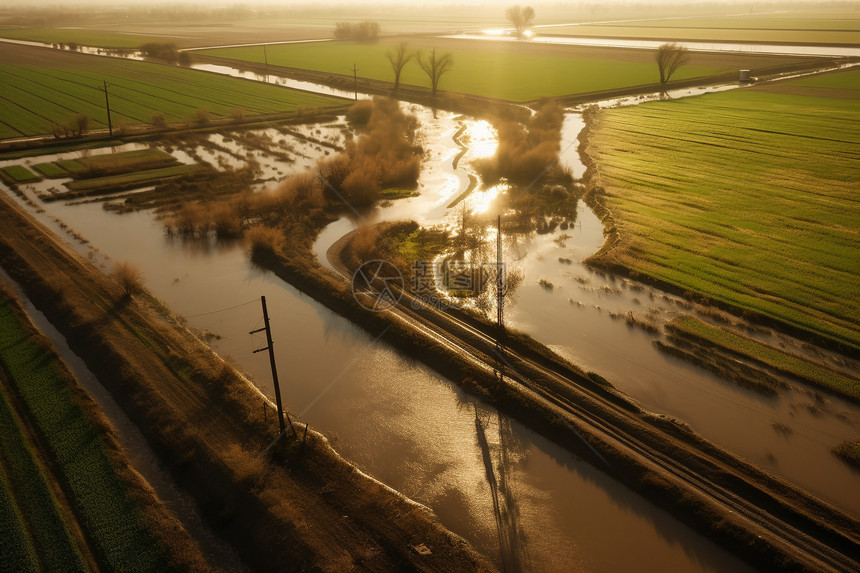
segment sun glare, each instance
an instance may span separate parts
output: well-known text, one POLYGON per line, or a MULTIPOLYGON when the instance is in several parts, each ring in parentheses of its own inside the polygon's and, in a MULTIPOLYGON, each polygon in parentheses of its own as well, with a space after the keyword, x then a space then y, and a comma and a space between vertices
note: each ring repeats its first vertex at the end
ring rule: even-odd
POLYGON ((466 135, 469 140, 469 146, 472 157, 481 158, 490 156, 494 154, 498 146, 498 139, 497 132, 489 122, 485 120, 471 121, 467 124, 466 135))
POLYGON ((473 192, 469 198, 469 204, 473 214, 477 214, 486 212, 500 193, 509 190, 509 185, 505 183, 501 183, 483 190, 473 192))

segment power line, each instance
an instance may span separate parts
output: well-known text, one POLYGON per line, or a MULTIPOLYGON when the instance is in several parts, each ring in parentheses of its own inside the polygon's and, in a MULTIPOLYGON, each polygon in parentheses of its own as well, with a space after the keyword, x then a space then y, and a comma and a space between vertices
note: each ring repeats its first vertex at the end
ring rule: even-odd
POLYGON ((217 313, 237 308, 258 302, 261 298, 257 298, 250 301, 242 303, 232 306, 210 311, 196 314, 192 315, 185 316, 186 319, 198 317, 217 313))

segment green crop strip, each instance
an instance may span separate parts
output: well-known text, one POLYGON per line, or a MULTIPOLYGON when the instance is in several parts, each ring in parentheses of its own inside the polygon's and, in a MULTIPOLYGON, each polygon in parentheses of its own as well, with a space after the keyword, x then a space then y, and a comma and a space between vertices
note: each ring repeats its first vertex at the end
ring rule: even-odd
POLYGON ((37 460, 38 454, 23 432, 21 422, 12 410, 4 388, 0 387, 0 476, 4 482, 0 497, 6 498, 0 501, 0 519, 8 521, 3 526, 4 538, 8 534, 13 538, 17 537, 23 544, 19 551, 10 550, 10 554, 25 569, 40 563, 47 570, 81 571, 87 569, 78 549, 76 541, 58 504, 51 491, 48 478, 37 460))
POLYGON ((772 367, 784 373, 855 398, 860 400, 860 381, 823 367, 802 358, 777 349, 748 338, 705 323, 691 316, 681 316, 672 320, 667 326, 672 331, 679 332, 724 348, 738 355, 743 356, 772 367))
POLYGON ((66 375, 60 373, 55 357, 23 327, 9 300, 0 297, 0 362, 15 391, 27 409, 39 434, 57 465, 59 476, 66 487, 80 522, 96 555, 107 569, 119 571, 160 571, 169 568, 166 553, 145 526, 141 509, 130 496, 126 485, 118 476, 107 453, 100 429, 81 409, 67 382, 66 375))

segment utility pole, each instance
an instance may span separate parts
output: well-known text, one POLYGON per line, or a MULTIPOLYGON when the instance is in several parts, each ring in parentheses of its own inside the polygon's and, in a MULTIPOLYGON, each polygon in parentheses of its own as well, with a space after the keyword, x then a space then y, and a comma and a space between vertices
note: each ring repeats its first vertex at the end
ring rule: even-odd
POLYGON ((497 221, 497 322, 500 333, 500 336, 504 328, 503 319, 503 305, 504 301, 503 282, 503 273, 501 231, 501 217, 499 214, 497 221))
POLYGON ((265 79, 266 83, 269 83, 269 68, 267 56, 267 51, 266 44, 263 44, 264 55, 265 67, 265 75, 266 73, 265 79))
POLYGON ((267 346, 253 351, 255 353, 268 350, 269 354, 273 381, 274 385, 280 430, 282 436, 285 432, 285 426, 283 409, 277 373, 269 320, 265 296, 261 296, 261 300, 264 322, 264 327, 249 332, 249 334, 257 333, 262 331, 266 331, 267 346))
POLYGON ((107 87, 106 80, 103 80, 105 97, 106 105, 107 116, 109 127, 109 133, 112 137, 112 126, 110 110, 109 104, 109 100, 107 87))
POLYGON ((353 67, 354 77, 354 98, 357 102, 357 68, 355 62, 353 67))

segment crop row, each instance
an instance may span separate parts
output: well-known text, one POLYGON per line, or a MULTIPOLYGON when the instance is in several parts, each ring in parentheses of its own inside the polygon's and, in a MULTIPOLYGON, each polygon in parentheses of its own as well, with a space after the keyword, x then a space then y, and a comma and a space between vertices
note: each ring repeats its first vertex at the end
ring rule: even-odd
MULTIPOLYGON (((743 309, 755 311, 850 346, 860 347, 860 302, 853 292, 860 276, 856 262, 860 256, 855 185, 860 176, 860 113, 839 96, 860 79, 860 71, 802 80, 804 86, 815 87, 817 97, 775 92, 775 88, 738 91, 605 111, 592 142, 608 194, 607 202, 627 242, 624 252, 610 254, 627 267, 690 291, 699 292, 743 309)), ((788 92, 796 87, 788 81, 777 88, 788 92)))
POLYGON ((0 386, 0 459, 0 470, 5 476, 22 519, 23 533, 29 536, 33 547, 47 570, 84 570, 84 563, 66 518, 50 489, 49 480, 37 460, 38 453, 25 437, 20 421, 12 411, 9 400, 4 388, 0 386))
POLYGON ((0 462, 0 533, 0 553, 3 557, 5 570, 26 573, 37 572, 36 552, 27 533, 27 528, 21 511, 15 502, 12 489, 3 470, 3 464, 0 462))
POLYGON ((68 374, 61 373, 54 357, 23 325, 7 299, 0 302, 0 344, 3 366, 16 393, 26 408, 37 431, 55 462, 60 480, 64 485, 80 522, 93 550, 107 570, 164 570, 166 565, 164 552, 144 525, 141 509, 130 496, 126 485, 119 477, 109 457, 100 427, 84 413, 69 385, 68 374))
POLYGON ((68 126, 81 113, 91 118, 91 127, 107 127, 107 119, 104 86, 107 82, 113 124, 149 124, 158 113, 169 122, 193 120, 197 109, 206 109, 214 116, 229 117, 237 108, 250 115, 291 112, 300 107, 324 107, 341 104, 342 100, 335 98, 178 67, 114 58, 104 58, 79 54, 57 53, 64 65, 26 65, 8 61, 0 61, 0 72, 7 80, 3 92, 4 108, 18 112, 0 115, 0 136, 8 137, 49 133, 52 122, 68 126))
POLYGON ((19 165, 11 165, 0 169, 0 178, 14 184, 38 181, 42 178, 41 177, 32 172, 26 167, 19 165))
POLYGON ((181 164, 172 166, 124 174, 86 179, 67 183, 67 187, 73 191, 93 193, 107 190, 122 189, 168 179, 193 175, 208 169, 198 164, 181 164))

